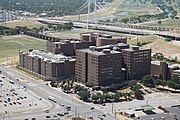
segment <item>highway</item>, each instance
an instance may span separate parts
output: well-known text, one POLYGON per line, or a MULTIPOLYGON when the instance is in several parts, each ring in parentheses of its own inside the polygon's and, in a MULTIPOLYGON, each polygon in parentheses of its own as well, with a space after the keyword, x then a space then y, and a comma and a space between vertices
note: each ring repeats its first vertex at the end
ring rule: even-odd
POLYGON ((44 110, 37 111, 33 112, 20 113, 16 114, 9 114, 9 116, 11 119, 12 120, 21 120, 27 118, 36 118, 39 120, 45 120, 47 115, 51 116, 51 118, 58 113, 64 114, 66 111, 65 107, 69 106, 71 106, 70 116, 80 116, 88 118, 88 117, 93 116, 94 120, 99 119, 98 116, 103 116, 101 115, 106 114, 106 117, 103 118, 103 120, 118 120, 107 113, 104 113, 103 110, 96 109, 92 110, 89 108, 93 107, 92 104, 85 103, 69 95, 62 92, 63 91, 58 91, 48 86, 44 83, 40 81, 36 80, 25 75, 7 67, 2 65, 1 64, 0 69, 3 70, 3 74, 8 78, 9 78, 14 81, 17 82, 17 79, 19 79, 19 84, 20 84, 27 87, 27 89, 32 91, 33 92, 41 98, 47 100, 49 96, 53 96, 57 101, 56 103, 50 101, 50 105, 48 111, 49 109, 50 113, 45 113, 44 110), (62 104, 65 106, 63 107, 61 107, 60 104, 62 104), (27 82, 23 82, 23 80, 29 81, 27 82))
MULTIPOLYGON (((171 31, 165 30, 166 31, 160 30, 154 30, 146 29, 145 27, 139 26, 141 28, 137 28, 139 27, 134 25, 128 24, 123 24, 123 23, 119 25, 111 24, 107 25, 102 23, 94 24, 96 23, 90 23, 89 25, 89 29, 90 29, 109 31, 123 33, 127 34, 142 35, 156 35, 164 37, 171 38, 176 40, 180 40, 180 34, 178 33, 171 33, 171 31), (130 27, 131 26, 133 27, 130 27)), ((41 19, 36 19, 36 20, 41 22, 52 23, 56 24, 65 23, 69 21, 61 20, 57 20, 41 19)), ((74 26, 77 27, 87 28, 87 23, 83 21, 72 21, 74 26)), ((153 27, 157 29, 159 28, 157 27, 153 27)))

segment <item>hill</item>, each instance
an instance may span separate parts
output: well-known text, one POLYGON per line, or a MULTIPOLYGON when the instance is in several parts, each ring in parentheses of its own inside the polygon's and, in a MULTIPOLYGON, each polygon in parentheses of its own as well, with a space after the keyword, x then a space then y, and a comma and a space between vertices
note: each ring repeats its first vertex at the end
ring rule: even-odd
MULTIPOLYGON (((6 10, 13 11, 11 10, 25 11, 38 14, 45 13, 48 15, 46 16, 60 16, 67 15, 78 14, 78 11, 75 11, 79 8, 88 0, 1 0, 0 3, 0 7, 2 10, 6 10)), ((113 0, 105 0, 104 1, 110 2, 113 0)), ((104 0, 100 0, 97 2, 101 1, 102 2, 104 0)), ((87 11, 82 11, 84 12, 88 11, 86 10, 87 11)))

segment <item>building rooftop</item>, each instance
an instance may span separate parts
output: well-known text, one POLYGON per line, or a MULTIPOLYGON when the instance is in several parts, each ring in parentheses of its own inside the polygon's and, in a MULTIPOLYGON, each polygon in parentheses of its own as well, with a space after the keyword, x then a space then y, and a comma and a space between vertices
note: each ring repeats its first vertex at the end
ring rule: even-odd
POLYGON ((85 52, 91 54, 99 56, 102 55, 113 54, 117 54, 122 52, 112 50, 110 49, 103 49, 100 51, 98 51, 92 48, 95 46, 92 46, 88 49, 81 49, 77 51, 80 51, 85 52))
POLYGON ((132 51, 145 50, 149 50, 151 49, 146 49, 138 46, 132 45, 130 45, 130 47, 122 50, 127 51, 132 51))
POLYGON ((90 41, 85 41, 74 39, 67 39, 65 40, 58 41, 53 43, 57 44, 61 44, 74 43, 79 43, 88 42, 90 41))
MULTIPOLYGON (((174 67, 174 69, 178 67, 179 69, 180 67, 180 65, 178 64, 169 64, 167 63, 169 68, 173 69, 174 67)), ((157 65, 161 65, 160 64, 161 61, 151 61, 151 64, 157 65)), ((178 71, 179 70, 180 72, 180 69, 176 70, 178 71)))
POLYGON ((44 50, 31 50, 23 52, 23 54, 28 54, 28 56, 35 57, 42 59, 45 61, 49 61, 55 63, 61 63, 68 60, 71 61, 75 61, 75 58, 65 56, 65 55, 60 54, 56 54, 49 52, 48 52, 44 50))

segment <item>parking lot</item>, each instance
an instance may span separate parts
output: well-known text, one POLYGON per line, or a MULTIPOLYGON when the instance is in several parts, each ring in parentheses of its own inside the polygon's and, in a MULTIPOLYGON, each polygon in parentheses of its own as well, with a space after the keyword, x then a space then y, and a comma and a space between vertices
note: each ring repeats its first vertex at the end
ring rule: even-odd
POLYGON ((15 113, 30 112, 40 110, 42 109, 43 110, 47 108, 48 108, 48 106, 47 102, 43 100, 37 96, 32 92, 25 87, 27 86, 23 86, 18 82, 18 78, 16 81, 11 81, 13 80, 7 79, 5 75, 0 74, 0 116, 3 115, 7 114, 6 115, 15 113))

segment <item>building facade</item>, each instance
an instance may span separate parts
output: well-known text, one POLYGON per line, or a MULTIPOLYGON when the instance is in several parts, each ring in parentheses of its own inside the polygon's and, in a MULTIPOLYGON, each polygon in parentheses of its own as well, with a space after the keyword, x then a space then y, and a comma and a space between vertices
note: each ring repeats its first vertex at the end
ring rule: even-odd
POLYGON ((103 33, 95 33, 91 32, 89 33, 81 33, 80 35, 80 39, 83 40, 88 41, 92 41, 95 47, 96 46, 102 46, 112 44, 123 43, 127 44, 127 37, 121 37, 123 36, 119 37, 113 37, 110 35, 103 33))
POLYGON ((180 79, 180 74, 179 65, 170 65, 165 62, 156 61, 152 61, 151 64, 151 75, 163 80, 170 80, 173 75, 177 75, 180 79))
POLYGON ((75 76, 75 59, 70 57, 66 57, 66 56, 60 54, 56 55, 52 53, 42 50, 28 50, 30 51, 21 52, 20 55, 19 60, 20 58, 20 68, 25 70, 28 72, 33 74, 46 80, 60 80, 73 77, 75 76))
POLYGON ((136 79, 140 79, 144 76, 146 75, 150 75, 151 71, 151 50, 149 49, 144 49, 140 48, 137 46, 130 46, 126 44, 118 43, 120 44, 113 45, 109 45, 97 47, 93 46, 89 47, 89 49, 85 49, 77 50, 76 55, 76 61, 75 72, 76 76, 81 82, 85 83, 88 82, 93 84, 91 85, 109 85, 113 83, 120 83, 127 80, 136 79))
POLYGON ((88 48, 88 47, 93 45, 93 43, 89 41, 73 40, 62 40, 56 41, 58 40, 52 41, 54 40, 49 40, 47 43, 47 49, 48 51, 53 53, 56 54, 62 54, 68 56, 75 56, 75 53, 76 49, 81 49, 88 48))
POLYGON ((104 49, 101 51, 96 51, 93 46, 88 49, 85 49, 77 50, 76 55, 76 65, 75 69, 76 73, 76 76, 80 82, 86 83, 87 82, 91 83, 93 85, 110 85, 114 83, 121 83, 122 77, 121 72, 122 74, 121 66, 122 68, 122 57, 121 52, 115 51, 108 49, 104 49))
POLYGON ((123 63, 123 68, 125 68, 127 72, 127 79, 131 80, 132 79, 140 79, 144 76, 146 75, 150 75, 151 69, 151 49, 140 49, 140 47, 136 46, 131 46, 130 48, 126 49, 122 49, 123 63))

